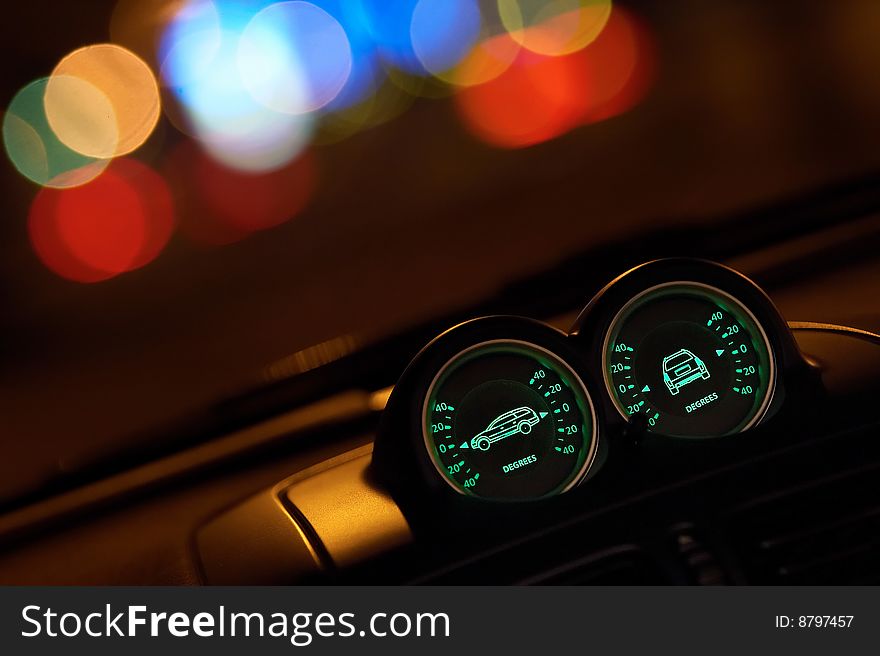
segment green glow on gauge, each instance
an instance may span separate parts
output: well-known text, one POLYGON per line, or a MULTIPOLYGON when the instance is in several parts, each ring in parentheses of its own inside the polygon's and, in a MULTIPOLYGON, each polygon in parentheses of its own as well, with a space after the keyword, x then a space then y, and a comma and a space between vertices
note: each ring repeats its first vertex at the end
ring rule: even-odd
POLYGON ((538 346, 524 342, 504 340, 479 344, 457 355, 443 367, 431 385, 423 409, 423 432, 426 446, 437 469, 448 483, 461 494, 496 500, 536 499, 561 493, 578 483, 593 460, 596 445, 593 406, 581 380, 574 371, 553 354, 538 346))
POLYGON ((684 437, 713 437, 741 432, 761 420, 769 404, 775 384, 775 368, 771 349, 765 333, 749 310, 735 299, 720 290, 697 283, 671 283, 647 290, 628 303, 614 319, 605 340, 603 362, 606 384, 618 410, 627 418, 638 413, 645 416, 649 432, 684 437))

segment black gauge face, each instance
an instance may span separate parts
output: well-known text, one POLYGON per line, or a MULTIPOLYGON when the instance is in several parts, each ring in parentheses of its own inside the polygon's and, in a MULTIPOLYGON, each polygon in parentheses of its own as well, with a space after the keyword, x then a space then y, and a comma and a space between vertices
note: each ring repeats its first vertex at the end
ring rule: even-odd
POLYGON ((696 283, 670 283, 645 291, 626 305, 612 323, 605 341, 603 363, 606 383, 618 409, 626 418, 638 412, 645 416, 649 432, 684 437, 712 437, 741 432, 761 419, 769 403, 775 385, 775 371, 772 353, 765 333, 748 310, 732 297, 714 288, 696 283))
POLYGON ((493 500, 515 500, 536 499, 564 492, 578 483, 586 472, 593 458, 596 444, 593 407, 584 385, 572 369, 553 354, 538 346, 518 341, 494 341, 477 345, 459 354, 444 366, 430 386, 423 410, 423 430, 426 446, 435 465, 447 482, 460 493, 493 500))

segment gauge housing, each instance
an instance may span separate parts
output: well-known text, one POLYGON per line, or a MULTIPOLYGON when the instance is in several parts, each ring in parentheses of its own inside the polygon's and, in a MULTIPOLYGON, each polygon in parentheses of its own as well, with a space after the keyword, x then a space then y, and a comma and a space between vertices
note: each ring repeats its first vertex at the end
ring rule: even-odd
MULTIPOLYGON (((774 417, 784 406, 787 397, 805 394, 815 389, 815 374, 800 352, 786 322, 767 295, 753 282, 738 272, 714 262, 684 258, 653 261, 632 269, 611 282, 593 298, 577 319, 571 330, 571 338, 588 363, 588 367, 602 376, 606 383, 605 406, 614 417, 609 421, 627 423, 630 434, 653 433, 668 438, 707 437, 732 437, 774 417), (655 428, 647 424, 652 416, 629 414, 614 391, 608 357, 610 340, 632 308, 653 294, 677 290, 704 290, 704 294, 726 302, 758 344, 763 344, 766 349, 764 378, 767 388, 741 425, 721 430, 716 434, 687 435, 680 430, 671 430, 665 435, 660 425, 655 428)), ((665 375, 664 379, 673 395, 678 392, 677 385, 696 381, 695 390, 702 384, 698 375, 709 379, 709 370, 700 359, 686 350, 670 353, 669 360, 679 356, 683 373, 678 377, 665 375)))
MULTIPOLYGON (((402 506, 416 499, 430 499, 435 507, 449 506, 475 508, 487 505, 493 507, 545 502, 557 495, 575 488, 598 469, 604 452, 600 430, 605 420, 594 399, 603 392, 593 377, 588 376, 582 360, 564 333, 538 321, 516 316, 490 316, 462 323, 441 334, 421 351, 409 365, 392 392, 382 418, 374 452, 374 471, 391 490, 402 506), (504 350, 510 347, 544 355, 547 363, 559 368, 568 384, 582 389, 585 400, 583 410, 591 434, 585 445, 586 452, 576 454, 579 463, 568 476, 546 494, 540 494, 533 498, 503 498, 471 494, 442 473, 430 432, 430 406, 438 384, 456 363, 474 353, 493 348, 504 350)), ((489 431, 491 417, 487 414, 481 420, 489 431)), ((528 379, 518 383, 522 387, 528 386, 528 379)), ((537 421, 548 421, 549 417, 541 417, 537 421)), ((499 413, 487 410, 492 416, 499 413)))
POLYGON ((773 397, 776 378, 775 358, 765 331, 749 310, 736 299, 720 289, 696 282, 669 282, 646 290, 628 302, 612 320, 603 343, 602 371, 608 392, 624 419, 637 413, 646 415, 649 432, 681 437, 715 437, 742 432, 761 421, 773 397))
MULTIPOLYGON (((539 321, 516 316, 490 316, 461 323, 438 336, 416 355, 395 385, 382 415, 368 475, 370 482, 391 494, 415 533, 428 535, 435 544, 446 544, 450 528, 490 544, 506 532, 511 535, 580 513, 639 491, 671 485, 743 458, 755 457, 796 441, 815 419, 823 392, 819 371, 801 355, 789 327, 767 295, 748 278, 723 265, 701 260, 678 258, 650 262, 624 273, 595 295, 567 334, 539 321), (643 413, 625 417, 607 389, 603 361, 609 328, 630 303, 653 290, 673 289, 678 286, 710 290, 739 309, 740 326, 766 345, 766 360, 756 362, 767 369, 767 394, 755 403, 754 415, 715 436, 689 436, 652 433, 643 413), (433 430, 447 416, 430 414, 431 403, 451 403, 435 394, 447 374, 469 355, 497 344, 523 344, 533 351, 548 354, 558 370, 585 390, 595 438, 584 453, 582 467, 573 467, 571 477, 561 476, 544 489, 523 490, 519 498, 495 494, 479 495, 464 486, 466 478, 446 475, 441 468, 458 463, 470 477, 475 459, 444 460, 431 450, 437 445, 433 430)), ((533 420, 547 409, 513 394, 505 405, 491 401, 451 444, 495 452, 494 440, 516 440, 523 436, 499 428, 508 413, 524 412, 511 418, 511 424, 533 420), (483 434, 489 443, 473 442, 483 434)), ((725 379, 724 367, 717 363, 698 362, 704 345, 694 351, 689 373, 672 366, 669 384, 693 391, 699 389, 698 377, 715 371, 717 380, 725 379)), ((436 439, 446 439, 448 422, 444 421, 436 439)), ((531 383, 518 375, 517 381, 526 387, 531 383)), ((678 344, 669 358, 680 356, 678 344)))

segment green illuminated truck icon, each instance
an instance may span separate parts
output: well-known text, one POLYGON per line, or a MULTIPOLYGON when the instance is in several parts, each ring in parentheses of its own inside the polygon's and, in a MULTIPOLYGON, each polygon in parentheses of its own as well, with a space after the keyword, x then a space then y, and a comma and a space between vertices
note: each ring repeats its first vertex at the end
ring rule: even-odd
POLYGON ((485 429, 471 440, 471 448, 487 451, 493 443, 515 434, 527 434, 531 432, 533 426, 539 422, 539 416, 534 410, 526 406, 522 406, 504 413, 495 418, 485 429))
POLYGON ((663 381, 672 395, 677 395, 682 387, 698 379, 706 380, 710 378, 710 373, 702 360, 690 351, 686 349, 682 349, 664 357, 662 364, 663 381))

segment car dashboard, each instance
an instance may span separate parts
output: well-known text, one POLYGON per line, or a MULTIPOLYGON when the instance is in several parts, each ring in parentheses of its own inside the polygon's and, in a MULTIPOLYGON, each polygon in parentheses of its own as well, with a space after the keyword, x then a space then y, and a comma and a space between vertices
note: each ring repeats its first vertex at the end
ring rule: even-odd
POLYGON ((735 243, 703 253, 712 259, 656 258, 645 252, 589 254, 550 273, 509 289, 491 304, 441 320, 357 353, 344 352, 215 407, 212 417, 168 428, 205 435, 186 449, 158 455, 120 471, 67 482, 49 494, 9 507, 0 517, 0 580, 7 583, 232 584, 358 583, 507 584, 722 584, 877 583, 880 524, 878 421, 872 411, 880 363, 880 341, 867 283, 878 267, 872 255, 880 225, 871 188, 797 202, 750 218, 764 229, 760 249, 735 243))

